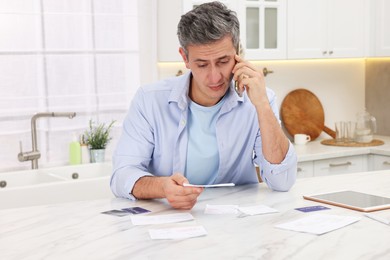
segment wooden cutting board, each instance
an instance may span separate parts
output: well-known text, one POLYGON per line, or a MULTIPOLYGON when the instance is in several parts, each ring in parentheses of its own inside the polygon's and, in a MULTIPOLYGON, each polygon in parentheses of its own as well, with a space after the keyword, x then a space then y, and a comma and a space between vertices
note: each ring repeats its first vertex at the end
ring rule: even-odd
POLYGON ((288 133, 292 136, 296 134, 305 134, 310 135, 311 140, 314 140, 324 131, 333 138, 335 138, 335 132, 331 129, 324 125, 325 117, 323 108, 321 103, 315 94, 305 89, 297 89, 287 94, 282 103, 281 108, 281 119, 288 133))

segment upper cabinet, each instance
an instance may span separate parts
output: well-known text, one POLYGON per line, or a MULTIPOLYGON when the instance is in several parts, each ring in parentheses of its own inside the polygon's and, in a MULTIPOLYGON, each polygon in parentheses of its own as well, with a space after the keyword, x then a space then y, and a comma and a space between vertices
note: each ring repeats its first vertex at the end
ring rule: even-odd
POLYGON ((252 0, 250 1, 237 1, 238 10, 237 12, 240 23, 241 40, 245 50, 245 55, 247 59, 255 60, 262 59, 287 59, 286 46, 287 41, 286 22, 287 15, 286 10, 286 0, 252 0))
MULTIPOLYGON (((229 8, 237 13, 237 16, 240 22, 240 36, 242 45, 244 48, 245 57, 250 60, 267 59, 287 59, 286 46, 286 19, 287 15, 286 10, 287 5, 286 0, 248 0, 244 1, 240 0, 224 0, 226 1, 219 1, 223 3, 229 8)), ((188 0, 183 0, 184 13, 190 10, 195 6, 208 1, 188 0)))
MULTIPOLYGON (((226 0, 220 2, 224 3, 227 7, 236 12, 240 23, 240 36, 246 59, 254 60, 263 59, 287 59, 286 39, 287 35, 286 30, 286 0, 226 0)), ((159 61, 182 61, 178 53, 178 49, 179 45, 176 34, 177 25, 181 15, 189 11, 194 7, 200 4, 212 1, 204 0, 181 0, 182 8, 174 8, 170 5, 159 3, 163 1, 158 1, 159 8, 158 27, 158 53, 159 61), (171 9, 181 10, 181 13, 172 13, 171 9)))
MULTIPOLYGON (((246 59, 255 60, 296 59, 325 58, 361 58, 369 56, 390 56, 390 1, 385 0, 257 0, 220 0, 229 8, 235 11, 240 21, 241 40, 246 59)), ((178 23, 182 14, 186 13, 194 7, 210 0, 170 0, 169 5, 164 1, 158 1, 158 45, 158 61, 182 61, 178 52, 179 44, 176 33, 178 23)))
POLYGON ((390 1, 386 0, 374 0, 372 3, 371 22, 372 22, 370 30, 371 30, 371 38, 375 40, 369 43, 372 46, 370 54, 372 56, 390 56, 390 1))
POLYGON ((308 0, 294 0, 288 2, 288 29, 288 59, 313 58, 340 58, 361 57, 365 57, 365 40, 368 34, 367 29, 368 17, 367 4, 367 0, 320 0, 316 1, 308 0))
POLYGON ((177 26, 183 13, 182 6, 182 0, 172 0, 168 1, 157 1, 157 28, 156 32, 157 36, 157 45, 156 43, 158 62, 172 62, 183 61, 179 53, 179 48, 180 46, 177 35, 177 26))

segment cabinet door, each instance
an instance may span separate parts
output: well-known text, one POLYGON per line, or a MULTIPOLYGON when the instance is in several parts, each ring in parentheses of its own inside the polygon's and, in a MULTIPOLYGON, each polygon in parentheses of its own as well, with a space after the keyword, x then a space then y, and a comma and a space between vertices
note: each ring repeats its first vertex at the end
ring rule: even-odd
POLYGON ((240 2, 239 7, 238 16, 240 20, 241 41, 245 51, 245 55, 247 59, 255 60, 262 59, 287 59, 286 22, 286 0, 252 0, 240 2))
POLYGON ((386 0, 375 0, 374 3, 374 25, 371 29, 375 31, 374 36, 375 40, 374 47, 374 56, 390 56, 390 1, 386 0))
POLYGON ((370 158, 371 163, 370 164, 370 170, 376 171, 377 170, 390 170, 390 156, 376 155, 371 155, 370 158))
POLYGON ((363 57, 365 53, 365 36, 367 35, 365 23, 367 15, 365 15, 366 0, 345 0, 341 1, 331 0, 321 0, 317 1, 305 0, 288 1, 288 59, 305 58, 335 58, 358 57, 363 57))
POLYGON ((345 58, 354 57, 363 57, 365 54, 365 38, 368 33, 365 25, 368 20, 365 14, 365 0, 348 0, 336 1, 329 1, 328 12, 328 32, 327 53, 329 57, 345 58))
POLYGON ((327 159, 314 161, 314 176, 324 176, 337 174, 341 174, 359 172, 367 171, 367 155, 357 155, 359 156, 354 156, 340 157, 331 159, 327 159))
POLYGON ((307 162, 300 162, 298 163, 297 172, 297 178, 300 178, 313 177, 314 175, 313 161, 309 161, 307 162))
POLYGON ((288 33, 288 59, 309 58, 320 58, 325 57, 327 49, 327 20, 326 16, 327 12, 327 8, 326 1, 320 0, 321 1, 303 0, 295 0, 291 1, 288 1, 288 11, 287 15, 288 25, 287 29, 288 33))
POLYGON ((182 2, 180 0, 176 0, 169 4, 164 1, 157 1, 157 8, 158 12, 157 19, 157 45, 156 43, 158 62, 175 62, 182 61, 182 58, 179 53, 179 49, 180 45, 177 36, 177 26, 179 21, 182 14, 182 8, 178 8, 182 2))

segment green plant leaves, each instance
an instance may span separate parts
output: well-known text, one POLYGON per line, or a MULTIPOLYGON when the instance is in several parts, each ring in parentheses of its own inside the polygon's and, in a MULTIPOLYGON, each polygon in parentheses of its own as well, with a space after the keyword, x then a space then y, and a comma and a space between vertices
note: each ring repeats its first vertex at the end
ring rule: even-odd
POLYGON ((115 122, 115 120, 113 120, 107 127, 105 123, 97 124, 91 120, 89 122, 89 128, 90 129, 85 132, 86 140, 87 145, 88 143, 89 149, 105 149, 107 145, 112 138, 111 136, 110 138, 110 131, 113 126, 115 122))

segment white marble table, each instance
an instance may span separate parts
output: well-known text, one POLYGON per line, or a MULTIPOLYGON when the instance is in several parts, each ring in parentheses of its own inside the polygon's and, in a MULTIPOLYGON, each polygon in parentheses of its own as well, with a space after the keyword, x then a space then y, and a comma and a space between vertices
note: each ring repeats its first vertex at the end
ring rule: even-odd
MULTIPOLYGON (((299 179, 291 191, 282 193, 269 190, 264 184, 208 189, 202 194, 196 206, 190 212, 196 220, 189 222, 151 226, 133 226, 129 216, 119 217, 101 214, 102 211, 135 206, 141 206, 151 210, 155 214, 166 214, 179 212, 172 209, 162 200, 139 201, 135 202, 122 199, 111 199, 3 210, 0 211, 0 259, 333 259, 390 259, 390 227, 363 216, 363 213, 342 208, 330 206, 331 210, 322 211, 322 214, 331 214, 363 217, 359 222, 338 230, 320 236, 278 229, 274 225, 303 217, 310 213, 301 213, 293 208, 319 204, 302 199, 302 195, 344 189, 348 189, 386 196, 390 195, 390 171, 381 171, 342 175, 299 179), (274 214, 251 216, 240 218, 235 215, 204 215, 205 204, 236 204, 240 206, 247 206, 259 204, 267 205, 281 211, 274 214), (177 227, 201 225, 208 231, 208 236, 182 240, 151 240, 147 229, 154 228, 177 227)), ((390 216, 390 209, 382 212, 390 216)))

